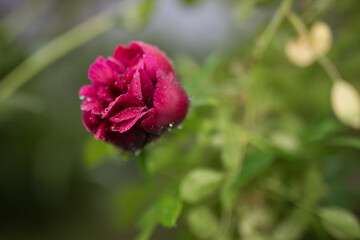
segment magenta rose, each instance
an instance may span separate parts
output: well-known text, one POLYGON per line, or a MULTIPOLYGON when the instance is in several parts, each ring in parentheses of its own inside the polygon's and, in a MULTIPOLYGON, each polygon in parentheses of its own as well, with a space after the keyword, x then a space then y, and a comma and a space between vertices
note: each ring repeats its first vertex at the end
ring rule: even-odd
POLYGON ((89 68, 88 74, 91 84, 81 87, 79 94, 82 100, 81 107, 83 114, 83 121, 86 129, 94 135, 95 139, 101 139, 110 142, 124 150, 131 151, 141 148, 147 143, 159 137, 162 132, 170 127, 174 127, 183 121, 189 108, 189 98, 176 77, 171 62, 165 54, 157 48, 142 42, 131 42, 128 47, 120 45, 115 49, 113 56, 106 59, 100 56, 95 61, 89 68))

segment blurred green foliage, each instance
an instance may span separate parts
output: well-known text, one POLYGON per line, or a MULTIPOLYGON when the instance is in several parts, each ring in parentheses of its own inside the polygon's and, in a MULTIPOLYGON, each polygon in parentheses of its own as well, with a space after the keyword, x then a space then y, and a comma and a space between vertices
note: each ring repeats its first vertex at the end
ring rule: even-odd
MULTIPOLYGON (((1 239, 187 239, 212 239, 216 240, 251 239, 360 239, 360 131, 344 125, 333 113, 330 99, 332 83, 323 64, 314 64, 301 69, 288 60, 284 50, 287 43, 298 36, 298 30, 290 19, 286 3, 308 30, 315 21, 325 21, 333 31, 333 44, 327 56, 345 80, 360 92, 360 50, 358 46, 360 21, 360 2, 348 0, 290 1, 229 0, 220 3, 228 6, 234 23, 262 15, 266 19, 254 27, 256 33, 235 41, 227 50, 215 49, 202 58, 179 52, 176 48, 169 51, 179 78, 191 98, 191 108, 184 123, 135 154, 123 153, 106 143, 92 139, 82 126, 77 93, 80 86, 86 83, 86 73, 88 66, 96 56, 109 53, 120 40, 103 36, 91 41, 78 49, 67 48, 59 55, 45 50, 48 59, 57 60, 56 64, 36 70, 34 79, 26 78, 29 82, 8 98, 0 101, 0 147, 1 239), (69 52, 68 56, 57 59, 69 52)), ((127 9, 105 13, 113 16, 111 26, 120 26, 132 34, 145 30, 162 1, 144 0, 128 3, 127 9)), ((8 31, 11 20, 1 22, 1 77, 6 75, 33 52, 35 41, 22 47, 21 31, 8 31)), ((193 8, 201 8, 205 1, 177 1, 189 11, 193 8)), ((73 8, 75 14, 86 5, 86 1, 79 1, 73 8)), ((165 34, 149 41, 161 43, 168 39, 165 34)), ((77 25, 70 20, 67 30, 77 25)))

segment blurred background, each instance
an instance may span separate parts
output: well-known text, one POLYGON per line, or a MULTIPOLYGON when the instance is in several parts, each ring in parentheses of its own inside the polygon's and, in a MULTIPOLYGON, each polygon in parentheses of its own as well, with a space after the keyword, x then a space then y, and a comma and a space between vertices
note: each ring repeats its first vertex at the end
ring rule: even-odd
MULTIPOLYGON (((360 2, 353 0, 284 1, 242 0, 146 0, 139 1, 113 0, 102 1, 87 0, 0 0, 0 87, 2 91, 11 84, 1 84, 2 80, 22 62, 72 28, 101 14, 112 22, 97 33, 91 33, 91 24, 81 28, 80 34, 68 34, 67 48, 55 48, 61 53, 52 60, 52 51, 42 52, 41 58, 49 60, 43 66, 34 59, 32 64, 17 69, 19 79, 25 79, 13 93, 0 101, 0 239, 134 239, 138 233, 147 229, 139 220, 144 211, 158 202, 157 197, 168 190, 187 187, 183 181, 193 169, 206 167, 217 171, 223 180, 217 188, 209 190, 197 203, 188 200, 188 196, 180 190, 181 208, 181 212, 175 228, 165 228, 163 221, 153 230, 152 239, 358 239, 360 235, 358 221, 360 214, 360 132, 357 128, 360 124, 345 120, 334 114, 331 98, 334 79, 327 75, 326 64, 297 62, 285 47, 299 35, 296 23, 279 10, 288 4, 308 30, 317 21, 325 22, 332 32, 332 43, 326 54, 343 79, 359 92, 360 86, 360 2), (95 141, 82 124, 78 89, 88 82, 87 69, 97 56, 110 56, 118 43, 125 44, 132 40, 141 40, 157 46, 173 59, 178 76, 191 97, 192 105, 188 117, 180 128, 167 133, 157 142, 146 147, 142 154, 147 166, 144 174, 136 160, 139 156, 127 155, 103 143, 95 141), (282 19, 277 26, 264 34, 265 46, 258 38, 271 20, 275 23, 278 16, 282 19), (237 186, 227 191, 227 184, 234 177, 237 186), (231 170, 235 165, 239 171, 231 170)), ((192 195, 209 186, 200 186, 192 195)), ((298 56, 307 51, 300 48, 298 56)))

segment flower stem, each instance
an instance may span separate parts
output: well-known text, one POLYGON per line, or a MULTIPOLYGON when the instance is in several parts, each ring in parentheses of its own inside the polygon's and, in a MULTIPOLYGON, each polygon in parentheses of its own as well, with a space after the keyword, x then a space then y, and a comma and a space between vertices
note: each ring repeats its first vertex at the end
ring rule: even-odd
POLYGON ((263 32, 258 38, 256 42, 256 46, 252 54, 252 57, 256 60, 260 59, 272 39, 277 31, 284 18, 287 13, 291 8, 291 7, 293 0, 283 0, 279 8, 263 32))
POLYGON ((116 19, 113 14, 105 13, 101 13, 76 26, 55 39, 30 56, 16 67, 0 81, 0 100, 6 99, 10 96, 20 87, 42 70, 63 56, 79 46, 114 27, 116 23, 116 19))
POLYGON ((335 82, 341 80, 342 78, 336 67, 334 65, 326 56, 322 56, 317 59, 318 63, 322 66, 325 71, 329 76, 332 81, 335 82))

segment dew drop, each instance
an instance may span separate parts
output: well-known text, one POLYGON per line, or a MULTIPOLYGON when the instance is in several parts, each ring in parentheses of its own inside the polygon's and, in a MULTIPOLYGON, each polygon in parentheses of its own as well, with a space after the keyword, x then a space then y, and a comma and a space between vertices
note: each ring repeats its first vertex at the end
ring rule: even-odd
POLYGON ((80 100, 84 100, 85 98, 85 96, 80 96, 79 98, 80 100))

